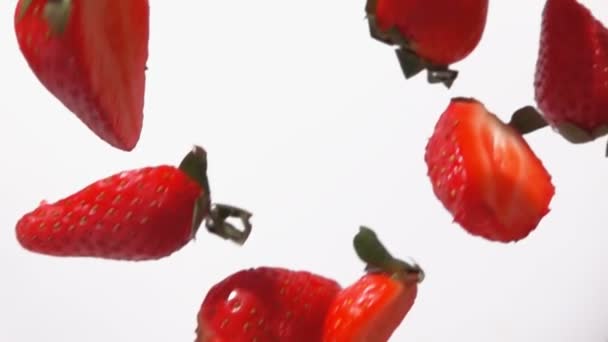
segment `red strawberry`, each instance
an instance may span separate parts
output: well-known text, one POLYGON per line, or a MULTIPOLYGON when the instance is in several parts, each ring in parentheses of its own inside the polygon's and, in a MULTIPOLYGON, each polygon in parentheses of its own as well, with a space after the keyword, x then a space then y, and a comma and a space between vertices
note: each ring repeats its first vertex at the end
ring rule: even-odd
POLYGON ((148 55, 149 23, 149 6, 147 0, 132 0, 126 1, 104 0, 87 1, 79 0, 20 0, 15 9, 14 26, 19 46, 29 66, 44 87, 58 99, 99 137, 113 146, 123 150, 132 150, 138 142, 142 128, 145 85, 145 72, 148 55))
POLYGON ((483 104, 473 99, 454 98, 436 124, 434 132, 427 145, 425 158, 428 168, 428 172, 435 194, 460 225, 470 233, 493 241, 510 242, 525 238, 539 223, 549 210, 548 206, 554 194, 554 189, 550 175, 518 131, 513 127, 504 123, 493 114, 487 111, 483 104))
POLYGON ((252 341, 299 342, 320 341, 324 319, 331 302, 340 289, 339 285, 333 280, 303 271, 294 271, 281 268, 260 267, 237 272, 217 284, 207 293, 198 314, 197 342, 248 342, 252 341))
POLYGON ((457 71, 447 69, 449 65, 464 59, 476 48, 480 41, 485 28, 488 9, 488 0, 454 0, 450 1, 436 0, 368 0, 366 7, 372 37, 390 45, 398 45, 397 55, 406 78, 412 77, 424 69, 428 70, 428 80, 432 83, 442 82, 449 88, 457 76, 457 71))
POLYGON ((63 256, 95 257, 122 260, 147 260, 165 257, 180 249, 194 237, 201 222, 207 217, 207 229, 216 234, 243 244, 250 232, 249 213, 232 207, 221 205, 210 208, 210 195, 206 172, 206 151, 196 146, 182 161, 179 168, 167 165, 125 171, 95 182, 74 194, 51 204, 44 202, 35 210, 23 216, 16 225, 17 240, 27 250, 48 255, 63 256), (239 234, 235 227, 225 221, 228 216, 240 216, 246 230, 239 234))
POLYGON ((393 258, 378 240, 376 234, 368 228, 362 227, 354 242, 355 248, 361 259, 368 264, 368 272, 352 285, 342 290, 336 297, 332 303, 325 321, 323 338, 321 342, 365 342, 370 341, 379 342, 388 341, 395 330, 402 322, 414 304, 417 294, 417 286, 424 278, 424 273, 418 265, 410 265, 400 260, 393 258))
POLYGON ((542 29, 535 78, 535 98, 544 118, 568 140, 575 143, 587 142, 608 133, 608 30, 595 18, 589 10, 575 0, 547 0, 543 13, 542 29))

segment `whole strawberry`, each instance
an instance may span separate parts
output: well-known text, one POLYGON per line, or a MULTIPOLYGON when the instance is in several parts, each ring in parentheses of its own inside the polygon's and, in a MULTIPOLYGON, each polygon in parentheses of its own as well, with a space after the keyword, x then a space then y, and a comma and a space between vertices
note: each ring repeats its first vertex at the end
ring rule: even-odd
POLYGON ((248 342, 252 341, 297 342, 320 341, 324 321, 329 305, 340 289, 339 285, 333 280, 304 271, 294 271, 282 268, 262 267, 240 271, 226 278, 211 288, 204 300, 198 313, 197 342, 248 342))
POLYGON ((540 43, 535 76, 535 98, 542 115, 552 126, 568 140, 575 143, 585 143, 608 133, 608 30, 593 15, 588 9, 575 0, 547 0, 544 8, 540 43))
POLYGON ((424 271, 417 265, 410 265, 393 257, 380 242, 373 231, 365 227, 361 227, 354 240, 355 249, 360 258, 367 263, 366 274, 349 287, 345 288, 334 298, 325 321, 322 342, 340 342, 344 341, 355 342, 386 342, 400 325, 413 306, 417 296, 418 284, 424 280, 424 271))
POLYGON ((149 5, 147 0, 132 0, 126 1, 104 0, 87 1, 83 0, 20 0, 16 5, 14 27, 19 47, 29 66, 43 86, 98 136, 114 147, 128 151, 136 146, 142 130, 145 84, 145 72, 148 55, 149 25, 149 5))
POLYGON ((521 240, 537 227, 540 221, 549 211, 549 205, 555 191, 550 175, 523 138, 515 123, 507 125, 487 110, 483 104, 474 99, 454 98, 439 119, 426 148, 425 159, 434 193, 459 224, 470 233, 493 241, 508 242, 521 240))
POLYGON ((53 256, 94 257, 121 260, 149 260, 163 258, 177 251, 194 238, 200 224, 205 220, 207 229, 213 233, 241 244, 245 242, 250 232, 249 213, 233 207, 222 205, 211 206, 209 186, 206 174, 206 153, 201 147, 195 146, 178 167, 163 165, 124 171, 96 182, 69 196, 54 203, 41 203, 39 207, 23 216, 16 225, 16 237, 21 246, 30 251, 53 256), (242 233, 225 220, 230 216, 237 216, 242 219, 245 229, 242 233))
POLYGON ((428 80, 431 84, 440 82, 450 87, 457 76, 458 72, 449 69, 450 64, 456 63, 469 55, 478 45, 485 29, 488 9, 488 0, 367 0, 366 10, 372 37, 387 44, 398 46, 397 55, 406 78, 411 78, 423 70, 428 69, 428 80))

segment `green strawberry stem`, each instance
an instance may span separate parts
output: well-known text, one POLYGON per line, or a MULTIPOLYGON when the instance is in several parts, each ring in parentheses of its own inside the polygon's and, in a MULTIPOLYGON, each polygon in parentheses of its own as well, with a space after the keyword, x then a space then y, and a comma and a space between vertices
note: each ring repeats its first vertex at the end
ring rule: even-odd
POLYGON ((203 190, 202 195, 196 200, 193 217, 192 232, 194 238, 202 222, 206 219, 205 226, 209 232, 234 242, 241 245, 245 243, 251 232, 252 227, 250 220, 252 214, 243 209, 228 205, 222 204, 211 204, 211 195, 209 183, 207 175, 207 152, 201 147, 195 145, 191 151, 184 157, 178 168, 199 184, 203 190), (226 220, 233 217, 239 218, 244 229, 240 230, 235 226, 226 220))
POLYGON ((417 279, 417 282, 422 282, 425 276, 424 272, 418 264, 411 265, 399 259, 394 258, 381 242, 374 231, 367 227, 361 226, 358 233, 354 236, 353 244, 358 257, 367 264, 366 270, 372 272, 381 272, 393 275, 398 278, 402 278, 414 275, 417 279))
POLYGON ((521 108, 514 112, 509 123, 509 125, 517 130, 520 134, 524 135, 545 127, 549 125, 548 124, 543 117, 539 111, 535 108, 531 106, 526 106, 521 108))

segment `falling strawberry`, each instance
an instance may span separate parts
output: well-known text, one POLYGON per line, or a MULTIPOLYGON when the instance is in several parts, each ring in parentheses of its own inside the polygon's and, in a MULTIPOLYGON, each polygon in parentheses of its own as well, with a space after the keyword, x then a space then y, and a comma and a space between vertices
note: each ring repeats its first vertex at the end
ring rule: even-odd
POLYGON ((406 78, 411 78, 426 68, 428 72, 428 82, 433 83, 442 83, 449 88, 457 76, 458 72, 449 69, 449 65, 459 61, 468 56, 478 45, 485 29, 488 9, 488 0, 367 0, 366 11, 369 23, 371 36, 384 43, 397 46, 397 56, 406 78))
POLYGON ((216 284, 207 294, 198 313, 197 342, 248 342, 252 341, 297 342, 320 341, 323 324, 329 305, 340 289, 339 284, 330 279, 304 271, 294 271, 282 268, 261 267, 239 271, 216 284))
POLYGON ((193 150, 184 158, 179 167, 164 165, 125 171, 95 182, 76 193, 54 203, 43 202, 38 208, 23 216, 16 225, 17 240, 26 250, 53 256, 70 256, 93 257, 122 260, 147 260, 163 258, 180 249, 194 238, 200 224, 206 219, 206 228, 211 232, 241 244, 245 242, 251 229, 249 218, 251 214, 236 208, 220 204, 211 206, 209 186, 206 174, 206 152, 196 145, 193 150), (241 217, 245 231, 240 231, 225 220, 231 216, 241 217))
POLYGON ((149 5, 147 0, 132 0, 126 1, 104 0, 87 1, 81 0, 21 0, 17 3, 14 19, 14 27, 20 49, 31 69, 45 88, 97 135, 112 146, 127 151, 132 150, 138 142, 142 128, 145 85, 145 72, 148 55, 149 25, 149 5))
POLYGON ((331 305, 325 321, 322 342, 365 342, 369 341, 380 342, 386 342, 400 325, 412 307, 417 296, 418 285, 424 278, 424 271, 417 265, 411 265, 393 257, 380 242, 373 231, 362 226, 354 241, 355 249, 360 258, 367 263, 367 273, 350 286, 344 289, 336 296, 331 305))
POLYGON ((427 145, 425 159, 434 193, 453 216, 455 221, 470 233, 493 241, 510 242, 526 238, 548 212, 550 202, 555 192, 550 175, 516 128, 504 123, 493 114, 487 111, 483 104, 474 99, 454 98, 436 124, 434 132, 427 145))
POLYGON ((547 0, 544 8, 540 44, 535 77, 535 95, 538 106, 545 120, 568 140, 574 143, 582 143, 591 141, 608 133, 608 30, 593 15, 590 10, 574 0, 547 0))

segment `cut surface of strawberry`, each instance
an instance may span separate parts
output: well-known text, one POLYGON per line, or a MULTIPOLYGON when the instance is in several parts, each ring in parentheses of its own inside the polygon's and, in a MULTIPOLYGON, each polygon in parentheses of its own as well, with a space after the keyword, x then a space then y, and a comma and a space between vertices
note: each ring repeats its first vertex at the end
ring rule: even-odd
POLYGON ((21 0, 17 5, 15 13, 15 31, 20 48, 29 66, 45 88, 97 135, 112 146, 129 151, 136 146, 142 131, 145 87, 145 72, 148 55, 149 25, 149 6, 147 0, 116 1, 112 0, 83 1, 65 0, 21 0))
POLYGON ((555 192, 550 175, 518 131, 503 122, 487 110, 483 104, 474 99, 454 98, 436 124, 434 132, 427 145, 425 158, 434 193, 453 216, 455 221, 472 234, 496 241, 509 242, 523 239, 536 228, 540 221, 549 211, 549 204, 555 192))
POLYGON ((339 342, 343 341, 356 342, 387 342, 403 321, 414 305, 418 292, 418 284, 422 282, 425 276, 423 270, 417 265, 411 265, 401 260, 394 258, 382 244, 372 230, 366 227, 361 227, 354 240, 355 250, 360 258, 367 264, 366 274, 359 278, 356 282, 340 291, 332 303, 325 321, 324 332, 322 342, 339 342))

